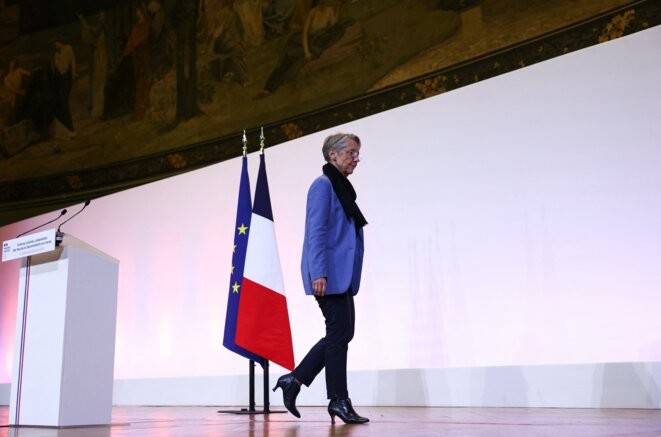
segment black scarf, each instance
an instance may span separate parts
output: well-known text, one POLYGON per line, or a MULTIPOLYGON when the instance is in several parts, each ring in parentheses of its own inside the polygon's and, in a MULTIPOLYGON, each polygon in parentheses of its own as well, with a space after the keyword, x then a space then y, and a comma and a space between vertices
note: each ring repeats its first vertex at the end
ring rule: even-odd
POLYGON ((323 174, 328 177, 332 185, 333 189, 339 200, 345 212, 349 218, 353 218, 357 234, 361 227, 365 226, 367 222, 355 201, 357 197, 356 193, 352 185, 348 179, 340 173, 340 172, 334 165, 327 163, 322 168, 323 174))

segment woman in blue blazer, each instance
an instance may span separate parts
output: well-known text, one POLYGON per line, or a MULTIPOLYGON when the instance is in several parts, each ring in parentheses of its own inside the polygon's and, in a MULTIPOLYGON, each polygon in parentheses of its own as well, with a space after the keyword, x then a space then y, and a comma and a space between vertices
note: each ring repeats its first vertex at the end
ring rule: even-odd
POLYGON ((301 384, 310 385, 318 374, 325 368, 327 397, 330 401, 328 408, 332 423, 336 415, 346 423, 367 423, 369 419, 359 416, 352 407, 347 388, 347 359, 348 343, 353 339, 355 322, 354 297, 359 290, 364 250, 363 228, 367 223, 356 203, 356 194, 348 178, 354 171, 360 159, 360 140, 356 135, 339 133, 327 137, 321 150, 327 163, 322 168, 323 174, 314 180, 309 189, 307 199, 305 233, 301 268, 305 294, 314 295, 325 319, 326 335, 314 345, 293 372, 279 378, 274 391, 279 387, 283 390, 284 406, 297 417, 301 417, 295 403, 301 384))

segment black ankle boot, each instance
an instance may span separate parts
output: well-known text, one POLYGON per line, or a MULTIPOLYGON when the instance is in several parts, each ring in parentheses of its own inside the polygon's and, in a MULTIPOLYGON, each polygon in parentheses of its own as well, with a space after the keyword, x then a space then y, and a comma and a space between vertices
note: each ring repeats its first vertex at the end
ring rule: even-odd
POLYGON ((296 381, 292 373, 281 376, 273 389, 274 393, 279 386, 282 390, 283 394, 283 401, 284 405, 289 412, 298 418, 302 417, 301 416, 297 409, 295 404, 296 398, 300 390, 300 385, 296 381))
POLYGON ((334 425, 335 421, 334 418, 336 415, 346 423, 349 424, 362 424, 370 421, 368 418, 359 416, 352 407, 351 400, 347 398, 342 400, 331 400, 328 407, 328 411, 331 417, 331 420, 334 425))

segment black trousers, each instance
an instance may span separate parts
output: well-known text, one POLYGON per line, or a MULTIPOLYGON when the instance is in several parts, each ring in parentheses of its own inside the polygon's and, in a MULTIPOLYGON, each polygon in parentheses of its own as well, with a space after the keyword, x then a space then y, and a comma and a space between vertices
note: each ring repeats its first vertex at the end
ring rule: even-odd
POLYGON ((327 395, 328 399, 348 399, 347 378, 347 360, 348 344, 354 336, 355 320, 355 312, 353 294, 350 289, 347 293, 336 295, 327 295, 316 299, 325 319, 326 335, 313 346, 298 366, 294 369, 293 374, 296 379, 307 386, 311 384, 317 375, 325 368, 327 395))

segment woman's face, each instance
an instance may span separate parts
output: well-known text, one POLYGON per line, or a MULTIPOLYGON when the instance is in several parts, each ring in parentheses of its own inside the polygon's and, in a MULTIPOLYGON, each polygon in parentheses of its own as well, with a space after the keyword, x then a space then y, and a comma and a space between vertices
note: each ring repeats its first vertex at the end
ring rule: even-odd
POLYGON ((329 154, 330 155, 331 163, 346 177, 353 173, 360 159, 359 152, 360 154, 360 146, 356 141, 349 139, 346 147, 338 152, 331 150, 329 154))

